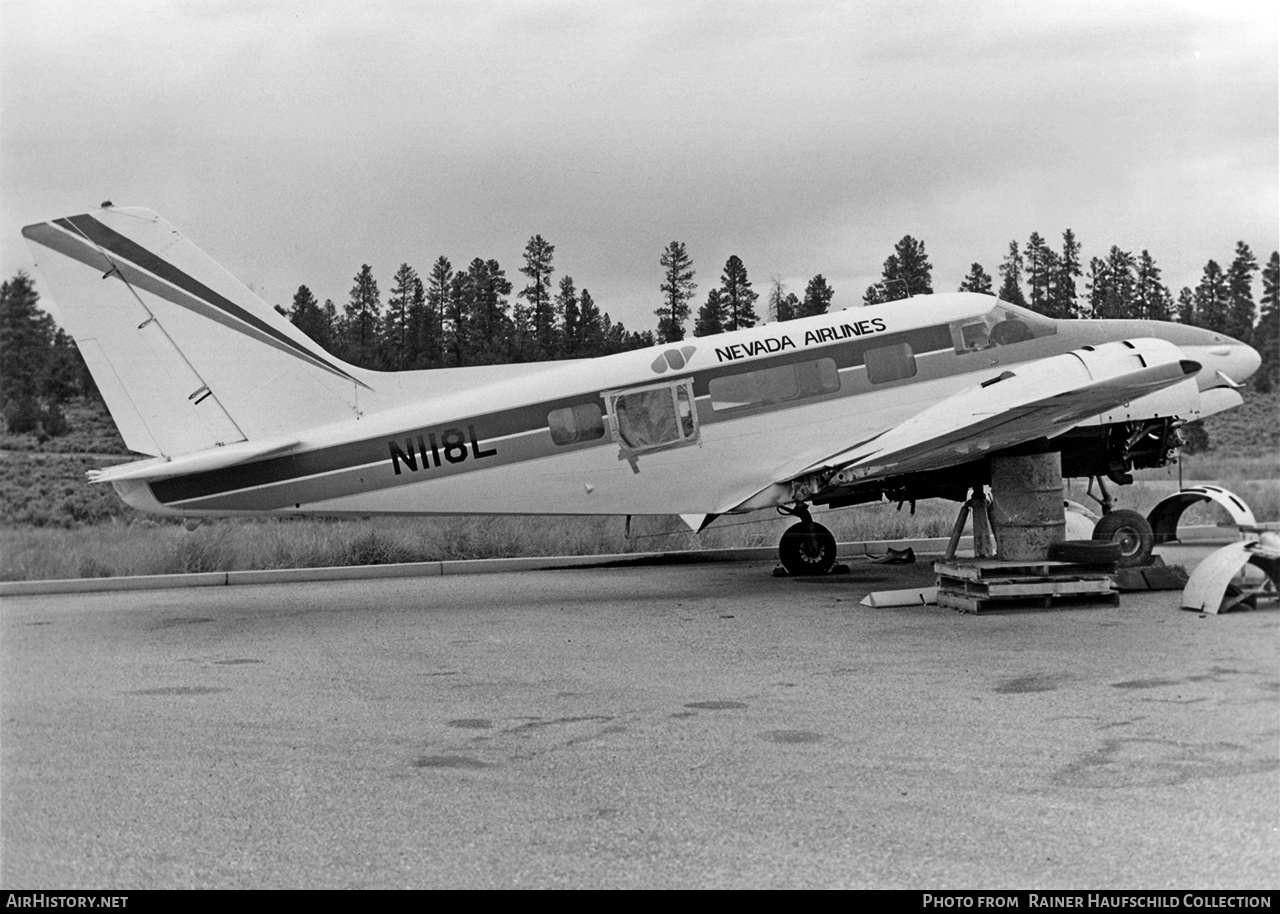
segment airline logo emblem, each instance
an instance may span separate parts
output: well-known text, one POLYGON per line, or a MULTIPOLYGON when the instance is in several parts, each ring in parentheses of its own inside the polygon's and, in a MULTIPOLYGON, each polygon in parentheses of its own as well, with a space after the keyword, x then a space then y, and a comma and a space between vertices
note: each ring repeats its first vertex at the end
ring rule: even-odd
POLYGON ((684 367, 696 351, 696 347, 692 345, 687 345, 677 349, 667 350, 652 363, 651 367, 654 372, 660 374, 668 370, 680 370, 684 367))

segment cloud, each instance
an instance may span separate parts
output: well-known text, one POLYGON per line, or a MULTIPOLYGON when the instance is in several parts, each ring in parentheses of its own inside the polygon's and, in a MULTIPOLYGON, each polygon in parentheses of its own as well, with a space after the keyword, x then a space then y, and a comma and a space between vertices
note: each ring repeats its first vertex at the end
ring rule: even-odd
POLYGON ((777 274, 796 290, 820 271, 837 287, 837 303, 855 304, 902 234, 924 239, 935 266, 935 288, 954 288, 975 259, 993 272, 1010 240, 1075 228, 1089 257, 1115 245, 1151 249, 1172 282, 1186 282, 1210 256, 1227 260, 1238 236, 1262 250, 1277 243, 1275 12, 1250 4, 1086 3, 1043 4, 653 3, 75 3, 11 0, 0 10, 0 266, 10 272, 27 261, 15 237, 21 223, 90 207, 105 197, 155 207, 273 301, 286 302, 300 283, 341 302, 362 262, 387 281, 401 261, 423 270, 442 253, 458 264, 492 256, 515 276, 526 238, 538 232, 557 246, 556 266, 634 329, 653 326, 662 247, 675 238, 687 243, 705 293, 730 254, 741 255, 759 288, 777 274))

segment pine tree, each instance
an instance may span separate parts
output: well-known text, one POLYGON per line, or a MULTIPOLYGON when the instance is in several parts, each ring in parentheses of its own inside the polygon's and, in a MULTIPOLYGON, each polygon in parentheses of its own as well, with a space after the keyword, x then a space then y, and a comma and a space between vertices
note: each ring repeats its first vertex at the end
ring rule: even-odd
POLYGON ((333 345, 333 329, 330 317, 322 310, 310 289, 305 285, 300 285, 294 296, 287 316, 291 323, 327 352, 333 345))
POLYGON ((1093 317, 1101 319, 1131 319, 1135 317, 1135 262, 1131 253, 1123 251, 1113 244, 1106 260, 1103 275, 1105 283, 1096 299, 1093 317))
POLYGON ((926 253, 924 242, 907 235, 895 246, 898 274, 891 278, 899 278, 905 281, 911 296, 933 294, 931 274, 932 268, 926 253))
POLYGON ((449 260, 441 254, 433 264, 426 290, 426 325, 423 332, 428 335, 421 345, 421 349, 425 354, 425 364, 419 367, 433 367, 445 365, 446 328, 445 324, 449 310, 451 293, 454 275, 452 266, 449 260))
POLYGON ((970 270, 960 285, 958 291, 963 292, 969 292, 993 295, 993 279, 978 262, 971 263, 970 270))
POLYGON ((30 278, 25 272, 19 271, 13 279, 0 285, 0 402, 38 398, 44 382, 49 348, 53 337, 53 321, 38 305, 38 295, 30 278))
POLYGON ((1176 312, 1177 321, 1189 326, 1196 326, 1195 304, 1193 291, 1188 287, 1183 287, 1180 291, 1177 299, 1176 312))
POLYGON ((682 242, 672 241, 664 251, 660 259, 660 264, 664 269, 664 278, 660 286, 663 297, 663 305, 654 312, 658 317, 657 343, 676 342, 682 340, 685 334, 684 325, 690 314, 690 302, 697 287, 693 279, 695 272, 692 268, 692 260, 688 255, 682 242))
POLYGON ((572 277, 567 275, 560 280, 556 304, 556 311, 561 320, 561 336, 560 352, 567 357, 576 357, 580 349, 581 313, 579 297, 572 277))
POLYGON ((771 281, 770 289, 767 306, 768 320, 778 322, 790 320, 795 317, 799 302, 793 293, 788 293, 780 277, 775 275, 771 281))
POLYGON ((792 292, 787 292, 779 304, 777 312, 779 321, 787 321, 796 319, 801 316, 801 300, 792 292))
POLYGON ((393 370, 401 370, 411 367, 416 357, 415 341, 413 337, 410 317, 415 287, 421 283, 416 272, 408 263, 402 263, 394 276, 392 289, 388 299, 384 328, 384 365, 393 370))
POLYGON ((693 333, 695 337, 705 337, 725 332, 726 326, 727 305, 724 294, 720 288, 714 288, 709 291, 706 301, 698 312, 693 333))
MULTIPOLYGON (((472 298, 472 333, 470 337, 471 350, 468 356, 468 364, 498 364, 511 361, 515 354, 507 298, 513 287, 497 261, 474 258, 467 273, 472 298)), ((549 301, 544 307, 547 312, 552 311, 549 301)))
POLYGON ((20 270, 12 280, 0 284, 0 402, 9 431, 20 434, 38 431, 43 416, 39 400, 46 384, 55 325, 51 318, 38 307, 38 295, 29 276, 20 270))
POLYGON ((601 346, 600 355, 606 355, 613 354, 623 350, 620 348, 615 348, 615 342, 617 338, 618 327, 613 324, 609 315, 606 311, 601 318, 601 346))
POLYGON ((1207 329, 1225 333, 1228 314, 1227 284, 1225 275, 1216 261, 1210 259, 1204 268, 1201 280, 1195 291, 1195 321, 1197 325, 1207 329))
POLYGON ((432 315, 428 304, 426 288, 420 276, 415 275, 409 308, 408 333, 412 355, 405 367, 413 370, 439 366, 435 351, 437 341, 435 331, 439 321, 432 315))
POLYGON ((619 351, 629 351, 647 348, 656 345, 656 339, 652 331, 645 331, 627 332, 620 322, 616 328, 620 332, 621 339, 619 351))
POLYGON ((539 235, 529 238, 524 255, 524 265, 520 270, 531 282, 517 295, 528 303, 530 328, 534 340, 528 352, 536 359, 549 358, 554 350, 554 336, 555 318, 550 289, 551 285, 551 274, 555 271, 552 263, 555 248, 539 235))
POLYGON ((1016 239, 1009 243, 1008 253, 998 270, 1003 280, 998 294, 998 298, 1011 304, 1026 306, 1026 301, 1021 286, 1021 278, 1023 270, 1023 261, 1016 239))
POLYGON ((1280 252, 1273 251, 1267 264, 1262 270, 1262 290, 1260 319, 1254 335, 1254 343, 1262 358, 1261 367, 1255 376, 1254 385, 1260 392, 1270 392, 1280 381, 1280 294, 1280 252))
POLYGON ((518 297, 512 311, 512 343, 515 361, 538 361, 537 345, 534 333, 532 320, 533 310, 528 304, 521 302, 518 297))
POLYGON ((1149 251, 1144 249, 1139 256, 1136 265, 1134 291, 1134 316, 1143 320, 1165 321, 1169 319, 1172 303, 1171 295, 1168 289, 1161 281, 1161 272, 1149 251))
POLYGON ((1026 306, 1039 313, 1047 314, 1052 277, 1052 252, 1038 233, 1033 231, 1024 250, 1024 258, 1025 274, 1030 294, 1026 306))
POLYGON ((748 328, 754 326, 758 320, 753 305, 759 297, 758 293, 754 292, 744 264, 737 255, 731 255, 726 262, 721 278, 722 297, 725 308, 724 330, 729 331, 748 328))
POLYGON ((1252 274, 1259 269, 1255 256, 1245 242, 1239 241, 1236 248, 1235 257, 1227 273, 1227 312, 1224 330, 1228 336, 1246 343, 1253 339, 1256 311, 1252 289, 1252 274))
POLYGON ((579 355, 583 357, 594 357, 605 354, 604 348, 605 338, 601 314, 587 288, 583 287, 579 296, 579 355))
POLYGON ((1081 316, 1089 318, 1100 318, 1106 309, 1105 300, 1108 288, 1108 269, 1107 262, 1097 257, 1092 257, 1090 261, 1088 278, 1086 282, 1087 296, 1087 306, 1081 316))
POLYGON ((447 362, 453 366, 464 366, 469 364, 468 357, 472 348, 472 331, 474 299, 474 290, 468 273, 460 271, 452 275, 445 311, 446 329, 445 345, 447 362))
POLYGON ((923 294, 932 294, 931 267, 923 243, 906 234, 895 246, 894 253, 884 261, 881 281, 876 285, 869 287, 864 294, 863 300, 865 305, 872 305, 923 294))
POLYGON ((381 309, 380 294, 370 266, 365 263, 355 278, 348 302, 344 309, 342 336, 349 353, 347 360, 362 367, 379 368, 378 345, 380 337, 381 309))
POLYGON ((1051 317, 1067 316, 1067 314, 1060 315, 1056 313, 1055 284, 1059 271, 1060 257, 1053 249, 1046 247, 1042 255, 1046 283, 1041 313, 1051 317))
POLYGON ((1072 318, 1081 317, 1081 309, 1077 300, 1077 289, 1075 280, 1082 276, 1081 261, 1081 246, 1070 229, 1066 229, 1063 235, 1063 246, 1061 254, 1055 258, 1052 288, 1050 299, 1049 315, 1055 318, 1072 318))
POLYGON ((65 421, 62 421, 62 432, 53 428, 61 418, 60 411, 57 417, 53 417, 53 411, 58 405, 88 391, 82 384, 87 375, 83 361, 73 340, 60 327, 56 326, 48 353, 46 370, 42 393, 49 406, 49 411, 46 416, 45 429, 50 435, 56 436, 65 431, 65 421))
POLYGON ((804 297, 801 303, 797 317, 809 317, 827 313, 835 291, 830 287, 822 274, 817 274, 807 284, 804 297))

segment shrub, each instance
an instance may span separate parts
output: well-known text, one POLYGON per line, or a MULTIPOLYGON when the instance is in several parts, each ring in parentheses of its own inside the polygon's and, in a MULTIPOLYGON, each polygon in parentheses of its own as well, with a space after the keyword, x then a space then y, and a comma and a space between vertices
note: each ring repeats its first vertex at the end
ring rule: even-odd
POLYGON ((418 556, 400 544, 374 530, 369 530, 351 542, 335 564, 348 565, 371 565, 394 564, 417 561, 418 556))

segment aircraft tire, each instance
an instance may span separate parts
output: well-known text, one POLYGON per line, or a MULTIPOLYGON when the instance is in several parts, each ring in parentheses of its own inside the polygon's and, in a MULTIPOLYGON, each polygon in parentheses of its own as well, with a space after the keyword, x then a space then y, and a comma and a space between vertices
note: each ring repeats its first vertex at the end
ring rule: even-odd
POLYGON ((1121 556, 1121 547, 1120 543, 1089 540, 1069 540, 1050 545, 1048 554, 1049 560, 1089 565, 1112 565, 1118 563, 1121 556))
POLYGON ((1148 564, 1152 554, 1154 543, 1153 529, 1147 519, 1135 511, 1122 509, 1112 511, 1101 518, 1095 527, 1092 537, 1093 541, 1116 542, 1122 547, 1118 566, 1125 568, 1148 564))
POLYGON ((825 574, 834 566, 837 551, 835 538, 828 529, 819 524, 801 522, 793 525, 783 534, 779 547, 780 561, 788 573, 795 576, 809 576, 825 574))

